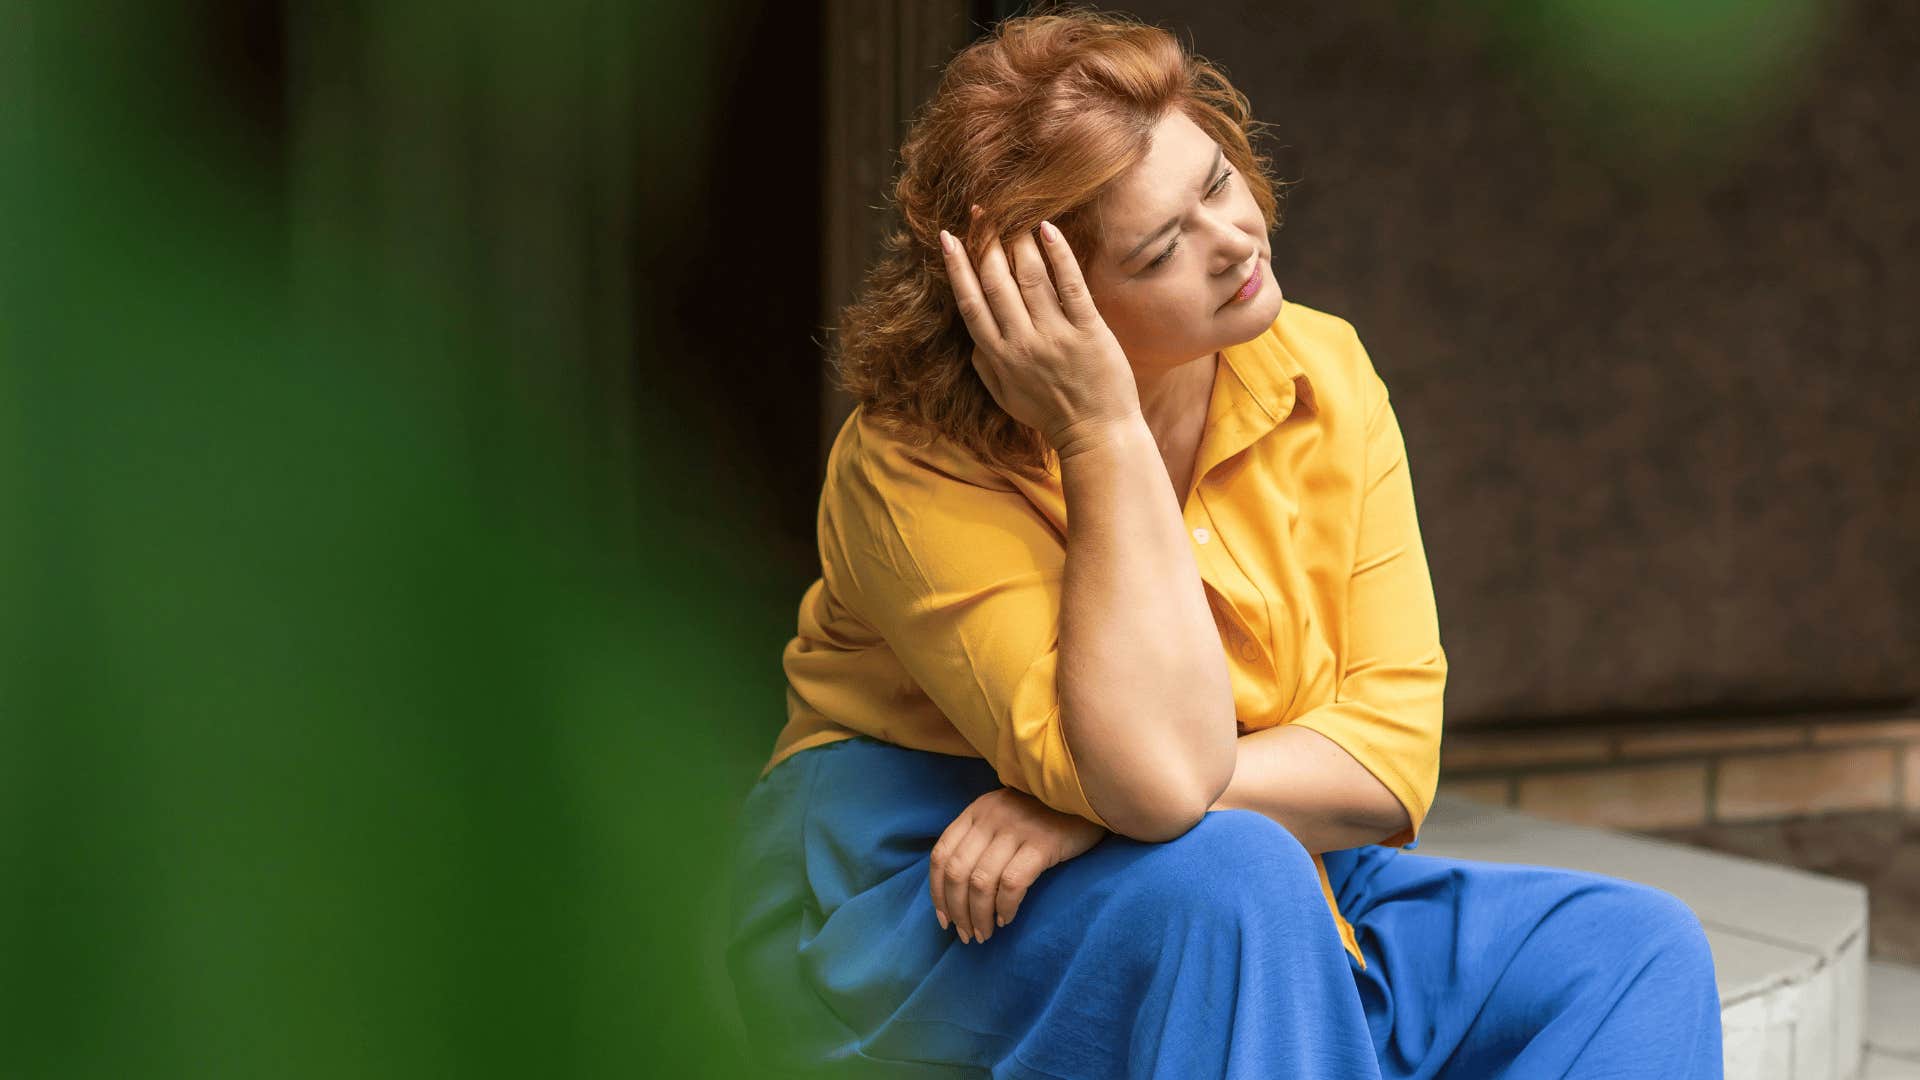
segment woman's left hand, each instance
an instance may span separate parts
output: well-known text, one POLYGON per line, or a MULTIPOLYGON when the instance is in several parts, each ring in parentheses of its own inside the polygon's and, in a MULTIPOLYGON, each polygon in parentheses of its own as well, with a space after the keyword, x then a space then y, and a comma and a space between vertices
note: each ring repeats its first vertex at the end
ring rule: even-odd
POLYGON ((1047 869, 1087 851, 1108 832, 1102 827, 1077 815, 1061 812, 1016 789, 1003 787, 980 796, 948 826, 932 850, 929 887, 943 929, 951 922, 963 941, 986 941, 995 926, 1009 924, 1032 883, 1047 869))

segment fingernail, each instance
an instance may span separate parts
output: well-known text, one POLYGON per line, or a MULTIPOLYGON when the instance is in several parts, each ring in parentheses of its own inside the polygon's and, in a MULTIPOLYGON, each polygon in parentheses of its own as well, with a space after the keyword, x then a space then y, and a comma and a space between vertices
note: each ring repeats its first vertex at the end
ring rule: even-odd
POLYGON ((943 912, 937 912, 937 917, 943 931, 950 929, 949 921, 943 912))
POLYGON ((1060 238, 1060 234, 1057 229, 1050 222, 1042 220, 1040 228, 1043 235, 1049 242, 1058 242, 1060 238))
POLYGON ((996 915, 996 926, 1003 927, 1007 924, 1003 916, 996 915))
POLYGON ((942 249, 948 253, 952 253, 952 239, 946 230, 942 229, 939 234, 939 238, 942 249))
POLYGON ((963 927, 958 933, 959 940, 963 943, 970 943, 966 930, 963 927))

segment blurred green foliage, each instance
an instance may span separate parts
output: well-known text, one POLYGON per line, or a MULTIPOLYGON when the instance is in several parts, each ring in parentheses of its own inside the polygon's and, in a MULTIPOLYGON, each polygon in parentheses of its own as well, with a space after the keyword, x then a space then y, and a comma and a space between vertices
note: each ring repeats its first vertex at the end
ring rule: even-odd
POLYGON ((1709 182, 1800 98, 1819 52, 1846 6, 1801 0, 1478 0, 1464 5, 1401 4, 1408 16, 1436 22, 1458 21, 1488 43, 1490 51, 1523 78, 1543 125, 1563 139, 1581 145, 1587 154, 1660 183, 1709 182))
POLYGON ((649 362, 651 313, 579 303, 541 281, 593 277, 597 231, 554 229, 544 214, 636 170, 631 157, 596 158, 586 101, 617 115, 644 89, 671 111, 705 52, 642 32, 650 13, 566 3, 542 11, 337 9, 328 25, 290 25, 287 152, 260 156, 205 70, 204 6, 8 3, 0 26, 0 743, 0 1076, 744 1076, 719 950, 732 813, 780 721, 779 651, 795 599, 756 555, 752 511, 711 490, 701 520, 662 520, 650 510, 678 480, 647 468, 682 457, 670 402, 608 394, 605 371, 649 362), (351 114, 306 114, 302 90, 348 70, 358 82, 351 114), (560 160, 510 192, 513 154, 558 129, 560 160), (579 48, 605 31, 598 71, 626 77, 610 96, 584 92, 579 48), (438 159, 415 141, 445 114, 461 153, 438 159), (392 214, 440 200, 466 209, 436 221, 392 214), (386 124, 383 157, 361 164, 368 127, 386 124), (498 235, 460 231, 494 213, 498 235))

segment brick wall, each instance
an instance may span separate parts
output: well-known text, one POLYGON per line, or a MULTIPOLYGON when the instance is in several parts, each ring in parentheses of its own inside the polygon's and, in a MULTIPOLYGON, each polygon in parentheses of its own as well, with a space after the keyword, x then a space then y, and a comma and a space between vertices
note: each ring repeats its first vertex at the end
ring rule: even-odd
POLYGON ((1446 734, 1441 751, 1441 791, 1565 821, 1608 827, 1652 830, 1722 823, 1782 820, 1839 812, 1903 809, 1920 812, 1920 711, 1892 715, 1651 724, 1642 723, 1541 732, 1478 730, 1446 734))

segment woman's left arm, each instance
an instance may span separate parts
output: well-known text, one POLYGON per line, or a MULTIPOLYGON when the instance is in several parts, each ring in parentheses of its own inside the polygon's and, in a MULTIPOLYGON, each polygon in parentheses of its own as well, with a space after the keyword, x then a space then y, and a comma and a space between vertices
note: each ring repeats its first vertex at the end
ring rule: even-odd
POLYGON ((1375 776, 1336 743, 1312 728, 1286 724, 1244 735, 1238 741, 1237 765, 1231 783, 1209 810, 1244 809, 1260 812, 1284 826, 1313 854, 1377 843, 1411 825, 1405 808, 1375 776))
POLYGON ((1404 439, 1384 385, 1356 337, 1349 342, 1367 417, 1364 462, 1357 477, 1362 495, 1353 565, 1347 582, 1345 610, 1347 653, 1335 698, 1276 726, 1240 738, 1234 778, 1214 808, 1241 807, 1257 810, 1284 824, 1314 853, 1376 843, 1397 847, 1415 842, 1437 787, 1447 657, 1441 644, 1435 598, 1420 531, 1404 439))

